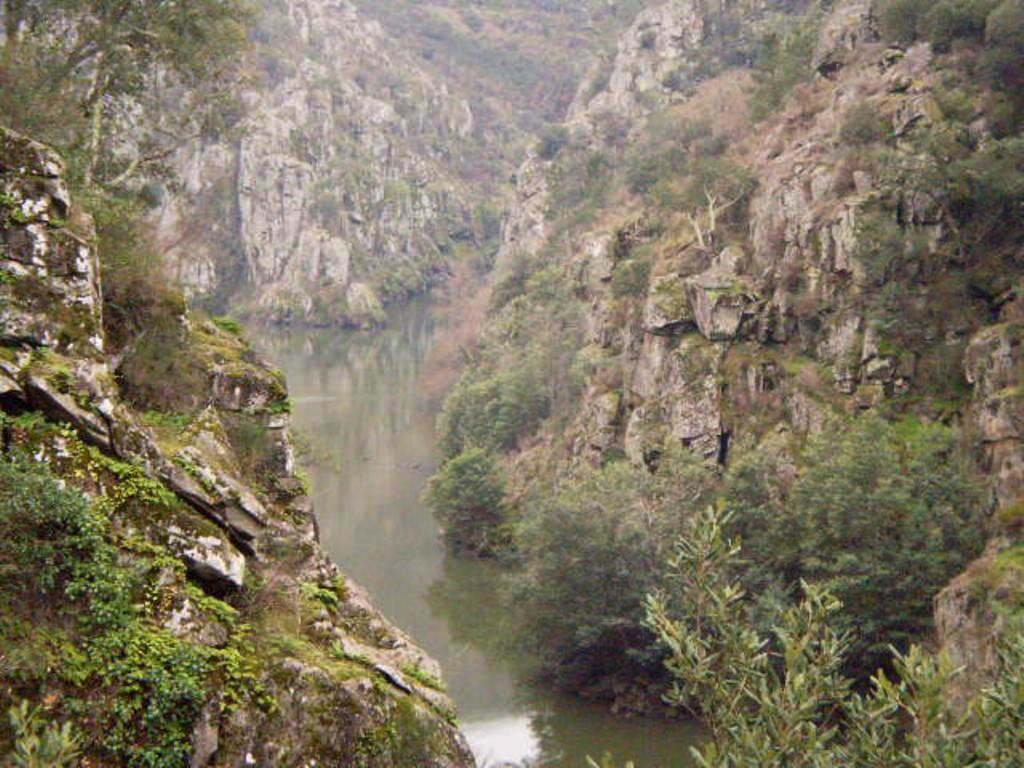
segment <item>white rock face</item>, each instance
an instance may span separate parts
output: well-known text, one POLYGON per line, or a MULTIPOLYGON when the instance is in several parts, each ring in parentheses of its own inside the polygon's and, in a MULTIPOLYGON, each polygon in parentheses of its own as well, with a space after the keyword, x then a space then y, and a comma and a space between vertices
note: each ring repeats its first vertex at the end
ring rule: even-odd
POLYGON ((454 171, 460 146, 472 136, 475 119, 469 104, 433 81, 404 53, 393 49, 378 24, 363 22, 352 5, 342 0, 286 0, 283 13, 272 19, 277 39, 252 57, 263 82, 243 95, 248 114, 234 137, 215 143, 196 142, 179 153, 176 162, 185 193, 167 198, 158 215, 159 238, 178 276, 192 295, 229 297, 244 288, 250 311, 270 320, 316 324, 373 323, 378 316, 364 314, 367 307, 422 289, 434 274, 444 269, 446 241, 465 226, 469 210, 454 171), (357 308, 347 303, 352 282, 364 283, 357 296, 375 295, 357 308))

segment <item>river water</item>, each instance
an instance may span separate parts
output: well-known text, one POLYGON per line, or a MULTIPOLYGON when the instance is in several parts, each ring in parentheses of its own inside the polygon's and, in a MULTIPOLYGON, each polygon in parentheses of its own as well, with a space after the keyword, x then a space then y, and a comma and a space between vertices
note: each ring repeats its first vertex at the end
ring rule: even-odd
POLYGON ((370 590, 379 608, 442 664, 449 691, 457 706, 460 724, 481 766, 528 762, 550 768, 584 768, 587 755, 612 754, 619 766, 632 759, 638 768, 690 768, 688 749, 700 732, 691 724, 613 718, 601 707, 547 692, 528 683, 522 664, 513 660, 501 642, 501 619, 495 595, 498 574, 493 563, 446 558, 435 521, 420 499, 423 486, 439 462, 435 438, 436 408, 423 393, 423 365, 437 334, 443 331, 443 316, 423 299, 394 312, 389 327, 373 334, 329 330, 274 332, 258 331, 259 345, 286 374, 294 405, 294 423, 320 460, 311 473, 323 545, 345 572, 370 590))

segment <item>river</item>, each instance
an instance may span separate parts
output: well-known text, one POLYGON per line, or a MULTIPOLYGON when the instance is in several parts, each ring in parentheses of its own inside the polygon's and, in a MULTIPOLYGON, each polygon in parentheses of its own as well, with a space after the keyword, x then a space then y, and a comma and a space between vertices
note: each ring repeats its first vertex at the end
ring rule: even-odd
POLYGON ((583 768, 587 755, 613 754, 618 766, 632 759, 638 768, 687 768, 692 765, 688 751, 700 731, 691 724, 613 718, 600 706, 553 694, 525 682, 527 675, 496 642, 501 631, 495 591, 498 576, 494 563, 446 559, 436 523, 420 499, 423 486, 439 462, 435 438, 436 407, 424 395, 422 369, 436 334, 442 331, 443 316, 424 299, 393 312, 388 328, 372 334, 333 330, 257 332, 261 348, 286 372, 294 406, 294 423, 321 459, 311 472, 322 542, 328 552, 350 576, 369 589, 380 609, 441 663, 461 725, 481 766, 526 762, 552 768, 583 768))

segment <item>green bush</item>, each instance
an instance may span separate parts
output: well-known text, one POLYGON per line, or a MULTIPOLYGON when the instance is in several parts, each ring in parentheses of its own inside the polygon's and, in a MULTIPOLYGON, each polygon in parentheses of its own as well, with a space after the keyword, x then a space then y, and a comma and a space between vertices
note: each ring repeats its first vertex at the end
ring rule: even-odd
POLYGON ((451 457, 470 445, 477 445, 496 450, 509 450, 514 448, 518 437, 533 430, 549 412, 550 398, 537 371, 531 367, 514 367, 502 371, 494 377, 475 377, 472 371, 462 377, 446 400, 439 421, 442 449, 451 457))
POLYGON ((890 41, 902 44, 909 44, 915 41, 918 35, 922 17, 929 4, 920 0, 883 0, 879 3, 877 11, 880 29, 883 37, 890 41))
POLYGON ((867 695, 858 694, 851 681, 841 674, 848 648, 841 628, 833 623, 841 604, 829 591, 805 583, 799 603, 776 614, 771 635, 762 635, 751 628, 742 587, 730 579, 742 553, 738 544, 725 536, 728 519, 711 509, 699 517, 691 536, 680 541, 669 566, 665 590, 648 600, 648 621, 671 655, 667 664, 677 683, 670 697, 677 705, 701 713, 714 738, 693 753, 697 765, 708 767, 788 766, 812 768, 820 766, 944 766, 1019 765, 1024 758, 1021 740, 1021 703, 1024 699, 1024 635, 1011 636, 999 651, 1000 663, 994 681, 972 698, 963 714, 952 711, 947 696, 959 672, 947 657, 932 658, 916 646, 895 656, 895 678, 878 672, 867 695))
POLYGON ((554 125, 545 129, 539 140, 537 148, 537 153, 539 157, 545 160, 552 160, 569 143, 569 135, 568 131, 564 126, 558 125, 554 125))
POLYGON ((803 579, 824 585, 843 602, 834 620, 838 628, 851 634, 848 673, 861 680, 891 663, 891 645, 902 651, 928 635, 932 627, 932 599, 942 586, 979 553, 983 538, 980 494, 957 450, 956 434, 946 427, 908 422, 898 427, 873 416, 865 416, 843 431, 812 443, 803 457, 806 467, 787 498, 757 488, 757 482, 739 483, 736 523, 751 542, 752 560, 747 578, 754 584, 776 583, 790 590, 803 579))
POLYGON ((14 749, 6 764, 14 768, 71 768, 77 764, 80 754, 77 738, 68 722, 59 727, 45 720, 39 708, 30 707, 28 701, 23 701, 20 705, 10 708, 8 715, 15 739, 14 749))
POLYGON ((983 55, 985 68, 994 86, 1010 95, 1014 103, 1016 119, 1013 124, 1014 128, 1019 127, 1020 116, 1024 109, 1024 67, 1020 64, 1024 58, 1024 0, 1004 0, 987 17, 985 25, 985 49, 983 55))
POLYGON ((503 546, 503 537, 505 484, 496 462, 484 448, 469 447, 444 463, 439 471, 430 479, 425 494, 425 500, 444 527, 446 541, 455 552, 482 555, 493 554, 503 546))
MULTIPOLYGON (((216 690, 230 703, 262 692, 232 633, 228 646, 217 648, 195 645, 164 628, 151 614, 152 606, 165 596, 166 577, 182 575, 183 566, 152 545, 126 551, 116 543, 112 515, 122 513, 130 502, 153 508, 174 502, 164 488, 134 467, 114 461, 78 444, 71 454, 87 456, 90 470, 106 476, 110 494, 91 502, 50 473, 47 465, 17 454, 0 460, 0 601, 5 617, 28 617, 42 637, 67 639, 45 648, 42 667, 23 671, 18 684, 39 686, 55 679, 62 686, 61 712, 80 727, 83 751, 105 764, 177 768, 188 761, 194 724, 202 706, 216 690)), ((0 622, 0 645, 13 651, 32 640, 19 634, 16 621, 0 622)), ((0 666, 4 686, 12 684, 6 668, 0 666)))
POLYGON ((645 296, 648 288, 651 266, 648 261, 641 259, 628 259, 616 265, 613 272, 610 286, 614 297, 630 297, 639 298, 645 296))
POLYGON ((762 119, 776 110, 796 84, 810 79, 813 73, 811 66, 821 21, 820 12, 811 11, 802 16, 783 17, 763 36, 754 72, 756 86, 751 95, 752 112, 755 119, 762 119))
POLYGON ((886 127, 879 115, 875 106, 862 100, 845 111, 840 132, 840 136, 844 142, 854 145, 865 145, 879 141, 886 136, 886 127))
POLYGON ((528 501, 527 518, 521 540, 522 572, 512 590, 512 602, 521 612, 525 642, 531 643, 540 653, 548 671, 560 686, 574 690, 615 679, 629 679, 642 672, 658 676, 661 655, 652 645, 653 638, 644 627, 644 597, 657 581, 669 544, 687 528, 693 512, 709 500, 712 475, 689 455, 674 451, 663 457, 656 473, 619 461, 563 480, 552 492, 528 501))
POLYGON ((935 49, 939 51, 948 51, 954 41, 960 39, 969 39, 980 41, 984 36, 987 16, 999 0, 940 0, 924 13, 922 21, 924 32, 935 49))

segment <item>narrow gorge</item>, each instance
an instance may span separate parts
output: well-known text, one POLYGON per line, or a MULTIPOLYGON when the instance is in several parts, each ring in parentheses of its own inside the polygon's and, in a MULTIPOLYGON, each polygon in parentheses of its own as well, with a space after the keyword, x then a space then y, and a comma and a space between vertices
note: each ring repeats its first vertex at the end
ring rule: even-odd
POLYGON ((1024 0, 215 0, 140 2, 5 0, 0 4, 0 704, 0 766, 564 768, 1024 765, 1024 462, 1021 340, 1024 333, 1024 0))

